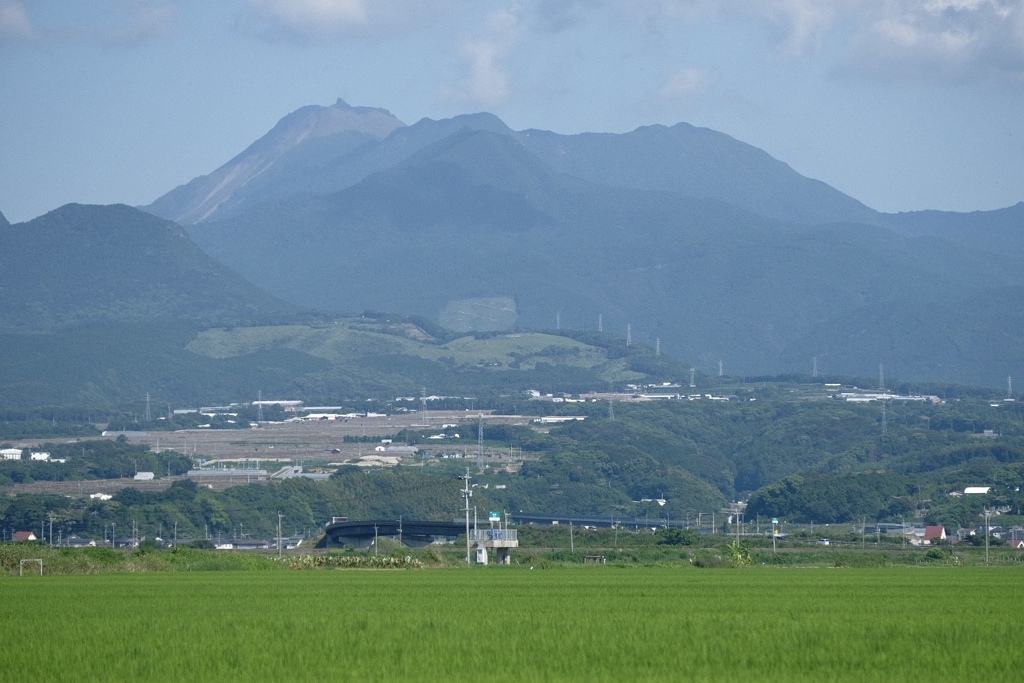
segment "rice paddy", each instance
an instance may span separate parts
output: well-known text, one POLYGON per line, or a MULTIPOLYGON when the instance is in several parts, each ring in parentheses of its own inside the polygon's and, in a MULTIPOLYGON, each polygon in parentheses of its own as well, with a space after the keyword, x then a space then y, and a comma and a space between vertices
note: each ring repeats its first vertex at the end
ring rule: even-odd
POLYGON ((492 568, 393 571, 217 572, 0 577, 0 680, 90 681, 251 680, 282 681, 467 681, 1018 681, 1024 660, 1018 636, 1024 623, 1019 600, 1024 574, 1019 568, 749 569, 700 570, 689 567, 604 567, 538 569, 492 568))

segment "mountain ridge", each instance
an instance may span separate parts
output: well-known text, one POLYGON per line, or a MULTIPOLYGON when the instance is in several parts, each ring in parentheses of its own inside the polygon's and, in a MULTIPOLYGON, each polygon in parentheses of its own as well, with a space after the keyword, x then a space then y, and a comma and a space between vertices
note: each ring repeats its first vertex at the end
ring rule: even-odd
MULTIPOLYGON (((484 130, 513 137, 551 170, 598 184, 677 192, 690 196, 717 199, 775 219, 807 223, 842 221, 880 222, 878 213, 822 182, 805 177, 767 153, 723 133, 686 124, 642 126, 628 133, 583 133, 570 136, 534 129, 515 132, 493 114, 482 112, 438 120, 424 118, 409 126, 397 125, 386 135, 376 137, 347 129, 316 137, 317 146, 294 144, 269 163, 262 150, 275 148, 275 140, 306 112, 331 108, 304 107, 284 117, 269 133, 212 174, 194 179, 141 208, 185 225, 233 217, 258 203, 299 192, 328 194, 350 187, 371 175, 400 164, 420 150, 461 129, 484 130), (245 183, 227 177, 229 173, 238 173, 245 183), (260 166, 250 159, 259 150, 260 166), (274 167, 288 170, 275 175, 274 167)), ((387 110, 359 109, 379 113, 387 110)))

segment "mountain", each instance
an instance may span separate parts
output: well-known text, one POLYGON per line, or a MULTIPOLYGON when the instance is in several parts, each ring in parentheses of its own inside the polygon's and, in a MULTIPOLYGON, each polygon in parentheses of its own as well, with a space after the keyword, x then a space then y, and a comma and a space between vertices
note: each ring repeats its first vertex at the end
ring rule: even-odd
POLYGON ((305 107, 283 118, 272 131, 209 176, 202 176, 156 200, 145 210, 186 225, 230 218, 258 204, 302 192, 327 194, 347 188, 374 174, 397 166, 428 146, 463 129, 496 133, 516 138, 525 149, 553 171, 598 184, 673 192, 696 198, 716 199, 776 220, 803 223, 850 221, 877 223, 882 219, 875 211, 819 181, 806 178, 762 150, 715 131, 682 123, 671 126, 646 126, 624 134, 592 133, 565 135, 539 130, 513 131, 498 118, 485 112, 436 121, 428 118, 406 127, 384 110, 350 107, 340 101, 332 107, 305 107))
POLYGON ((260 290, 203 252, 178 225, 124 205, 96 206, 69 204, 28 222, 0 227, 0 332, 36 331, 91 321, 189 320, 227 323, 266 318, 292 309, 276 298, 260 290))
MULTIPOLYGON (((557 325, 594 330, 600 314, 605 329, 654 345, 705 370, 715 371, 720 359, 732 375, 808 370, 816 354, 828 372, 871 376, 881 361, 903 377, 960 380, 977 377, 976 366, 961 362, 975 347, 911 344, 897 355, 891 347, 922 338, 940 340, 949 335, 949 319, 978 319, 968 313, 985 293, 1024 285, 1020 252, 990 253, 942 236, 850 222, 808 226, 772 220, 721 201, 668 192, 593 184, 556 171, 530 152, 519 136, 465 128, 423 148, 396 165, 332 195, 299 195, 255 207, 235 218, 192 226, 191 235, 208 252, 287 300, 329 311, 375 309, 426 315, 464 329, 552 328, 557 325), (945 312, 941 317, 891 315, 891 310, 925 311, 938 306, 945 312)), ((1004 360, 1024 371, 1023 353, 1004 360)))
POLYGON ((0 211, 0 228, 5 228, 10 226, 9 222, 4 215, 0 211))
POLYGON ((367 143, 380 140, 404 124, 384 109, 350 106, 340 99, 331 107, 310 105, 301 108, 281 119, 273 129, 231 160, 207 176, 201 176, 171 191, 144 208, 151 213, 183 224, 201 222, 216 214, 227 215, 237 206, 268 198, 284 196, 311 187, 308 180, 317 176, 336 159, 352 153, 367 143))
POLYGON ((694 197, 717 199, 752 212, 783 221, 802 223, 849 222, 879 222, 879 215, 856 200, 821 182, 800 175, 787 165, 759 149, 716 131, 680 123, 670 127, 659 125, 642 127, 625 134, 590 133, 562 135, 546 131, 528 130, 516 135, 526 148, 554 170, 599 184, 644 189, 672 191, 694 197))
POLYGON ((994 384, 1008 372, 1024 372, 1024 353, 1012 342, 993 355, 987 340, 1004 338, 1015 316, 1008 293, 1024 285, 1024 204, 990 212, 882 214, 749 145, 718 132, 684 124, 641 127, 629 133, 564 135, 538 130, 513 131, 494 115, 480 113, 439 120, 425 119, 353 146, 329 134, 293 147, 188 228, 193 239, 215 257, 290 302, 339 314, 372 309, 423 315, 457 331, 565 327, 595 329, 599 316, 605 329, 646 342, 705 371, 744 374, 807 371, 816 356, 823 371, 857 376, 872 375, 880 362, 904 378, 994 384))

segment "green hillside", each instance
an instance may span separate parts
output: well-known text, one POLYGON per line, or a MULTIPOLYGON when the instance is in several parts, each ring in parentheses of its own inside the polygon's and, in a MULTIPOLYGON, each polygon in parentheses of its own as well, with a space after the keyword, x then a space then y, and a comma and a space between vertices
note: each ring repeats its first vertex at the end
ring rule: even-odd
POLYGON ((252 399, 259 392, 320 402, 416 394, 423 386, 437 392, 485 398, 530 389, 571 392, 604 389, 635 381, 662 381, 687 377, 690 368, 639 345, 628 347, 614 336, 593 334, 580 342, 564 334, 512 333, 457 336, 428 325, 436 337, 409 320, 366 317, 268 326, 204 328, 194 323, 95 323, 69 326, 49 332, 0 334, 0 409, 25 410, 40 406, 89 406, 110 408, 137 404, 148 393, 157 405, 217 404, 252 399))
POLYGON ((222 324, 271 319, 290 307, 253 286, 199 249, 179 226, 125 205, 93 206, 70 204, 23 224, 0 226, 0 332, 51 330, 64 325, 100 321, 154 321, 187 320, 222 324))

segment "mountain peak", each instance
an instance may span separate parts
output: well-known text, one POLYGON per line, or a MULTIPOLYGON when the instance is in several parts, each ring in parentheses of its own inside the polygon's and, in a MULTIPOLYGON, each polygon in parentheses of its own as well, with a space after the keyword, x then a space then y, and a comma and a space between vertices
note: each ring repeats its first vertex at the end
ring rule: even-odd
POLYGON ((209 175, 199 177, 161 197, 145 208, 153 214, 184 224, 198 223, 208 219, 217 212, 227 210, 247 190, 263 194, 249 187, 254 179, 267 176, 270 169, 285 162, 299 147, 321 146, 346 149, 353 148, 368 141, 382 139, 393 131, 406 125, 385 109, 365 107, 353 107, 340 98, 332 106, 310 105, 302 107, 281 118, 273 128, 238 155, 209 175))
POLYGON ((4 213, 0 212, 0 228, 9 227, 10 223, 3 214, 4 213))

